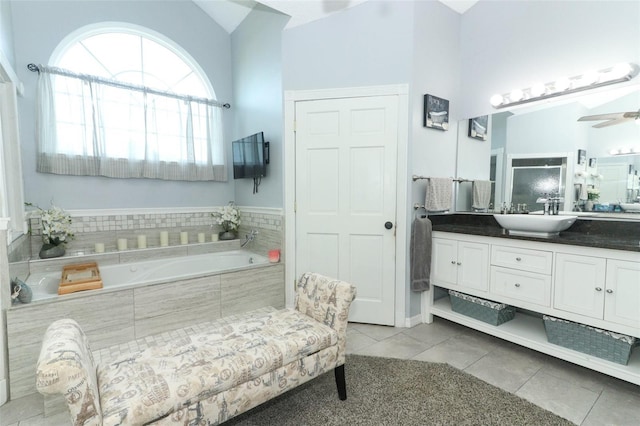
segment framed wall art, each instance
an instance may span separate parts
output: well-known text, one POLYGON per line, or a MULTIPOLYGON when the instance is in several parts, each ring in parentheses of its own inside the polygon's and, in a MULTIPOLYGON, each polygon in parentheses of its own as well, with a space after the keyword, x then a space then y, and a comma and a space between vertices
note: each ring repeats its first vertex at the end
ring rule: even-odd
POLYGON ((587 158, 586 154, 586 150, 584 150, 580 149, 579 151, 578 149, 577 164, 582 165, 586 164, 586 158, 587 158))
POLYGON ((476 118, 469 119, 468 134, 469 137, 483 141, 487 141, 488 123, 488 115, 484 115, 476 118))
POLYGON ((449 101, 429 94, 424 94, 424 106, 423 127, 432 128, 446 131, 449 127, 449 101))

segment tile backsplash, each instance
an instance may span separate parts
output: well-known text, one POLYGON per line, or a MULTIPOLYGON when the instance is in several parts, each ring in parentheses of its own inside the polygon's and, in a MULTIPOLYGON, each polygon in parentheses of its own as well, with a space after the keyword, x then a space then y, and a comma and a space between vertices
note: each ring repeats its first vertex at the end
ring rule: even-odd
MULTIPOLYGON (((117 252, 117 240, 126 238, 129 251, 137 249, 137 236, 145 235, 148 248, 160 247, 160 231, 167 231, 169 235, 169 247, 180 246, 180 232, 188 232, 188 244, 198 244, 198 233, 205 233, 205 242, 212 242, 212 234, 217 234, 223 230, 209 212, 181 212, 179 213, 160 213, 72 216, 72 230, 76 236, 66 244, 67 256, 95 254, 95 243, 104 243, 106 253, 117 252)), ((238 233, 238 239, 241 243, 245 241, 245 235, 254 229, 259 232, 254 241, 246 245, 246 249, 265 256, 270 249, 283 249, 283 216, 277 213, 263 212, 256 210, 245 211, 241 210, 241 223, 238 233)), ((39 215, 33 211, 29 220, 32 259, 38 259, 38 253, 42 245, 42 229, 39 215)))

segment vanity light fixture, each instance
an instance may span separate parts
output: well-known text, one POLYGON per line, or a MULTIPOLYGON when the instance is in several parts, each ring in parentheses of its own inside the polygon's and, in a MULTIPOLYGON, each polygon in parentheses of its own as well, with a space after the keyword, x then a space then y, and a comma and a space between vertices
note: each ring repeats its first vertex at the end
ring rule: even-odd
POLYGON ((521 104, 591 89, 631 80, 639 73, 640 68, 637 64, 631 63, 623 63, 597 71, 590 71, 583 74, 567 78, 563 77, 551 82, 545 84, 537 83, 528 88, 522 89, 515 89, 508 93, 502 95, 498 94, 492 96, 490 102, 493 107, 498 109, 521 104))
POLYGON ((639 154, 640 152, 640 146, 636 146, 638 147, 634 147, 628 148, 630 147, 615 148, 610 150, 609 153, 611 155, 630 155, 639 154))

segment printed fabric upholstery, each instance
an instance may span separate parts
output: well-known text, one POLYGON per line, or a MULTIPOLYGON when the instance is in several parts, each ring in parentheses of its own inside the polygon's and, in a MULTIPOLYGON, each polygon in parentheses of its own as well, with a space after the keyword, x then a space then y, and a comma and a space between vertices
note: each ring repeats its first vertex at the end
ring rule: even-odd
POLYGON ((334 329, 338 335, 338 355, 337 366, 344 364, 346 355, 346 330, 348 323, 349 308, 356 295, 356 288, 352 285, 343 281, 331 278, 315 273, 305 273, 298 282, 297 286, 295 306, 297 310, 334 329))
POLYGON ((78 425, 95 426, 102 425, 102 416, 99 403, 96 373, 93 356, 86 336, 78 324, 72 319, 61 319, 50 325, 45 333, 37 367, 36 378, 36 388, 42 395, 63 394, 67 403, 73 424, 78 425))
POLYGON ((186 336, 162 346, 152 347, 128 357, 123 357, 109 364, 98 366, 98 380, 100 387, 100 397, 105 425, 117 425, 124 422, 134 424, 146 423, 238 385, 255 379, 307 355, 312 354, 337 343, 337 336, 335 331, 297 311, 285 309, 256 318, 227 325, 223 328, 192 336, 186 336))
POLYGON ((64 394, 75 425, 102 425, 159 424, 163 425, 216 424, 227 420, 344 363, 345 359, 346 331, 349 305, 355 296, 355 289, 351 284, 314 274, 304 274, 297 285, 296 310, 286 309, 278 311, 248 313, 233 321, 199 334, 183 335, 166 344, 131 353, 95 368, 86 337, 76 322, 68 319, 54 322, 45 335, 38 365, 38 390, 44 394, 64 394))

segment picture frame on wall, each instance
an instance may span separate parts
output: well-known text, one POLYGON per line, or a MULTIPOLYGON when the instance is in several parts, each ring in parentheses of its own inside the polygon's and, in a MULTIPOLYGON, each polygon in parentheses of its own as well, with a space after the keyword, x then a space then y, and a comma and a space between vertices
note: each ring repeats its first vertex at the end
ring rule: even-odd
POLYGON ((577 164, 582 165, 586 164, 586 150, 584 150, 580 149, 579 151, 578 149, 577 164))
POLYGON ((426 127, 445 131, 449 129, 449 101, 429 94, 424 94, 424 107, 423 126, 426 127))
POLYGON ((487 141, 488 125, 488 115, 485 115, 470 119, 469 118, 468 135, 469 137, 483 141, 487 141))

